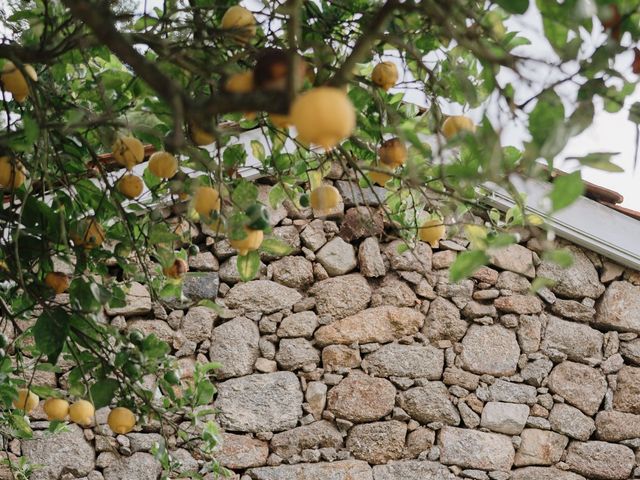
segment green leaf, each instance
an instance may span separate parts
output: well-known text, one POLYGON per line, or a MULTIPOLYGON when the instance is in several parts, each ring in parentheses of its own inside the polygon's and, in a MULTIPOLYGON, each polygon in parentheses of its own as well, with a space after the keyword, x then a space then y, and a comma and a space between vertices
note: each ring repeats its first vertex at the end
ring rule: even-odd
POLYGON ((196 406, 207 405, 211 402, 215 393, 215 387, 210 381, 206 380, 202 380, 197 384, 195 396, 195 402, 196 406))
POLYGON ((470 276, 482 266, 487 264, 489 262, 489 258, 485 252, 480 250, 473 250, 460 253, 450 268, 449 277, 452 282, 457 282, 470 276))
POLYGON ((501 7, 506 11, 510 13, 519 14, 524 14, 529 7, 529 0, 494 0, 496 4, 497 4, 501 7))
POLYGON ((548 91, 539 99, 529 118, 529 128, 534 143, 541 149, 549 139, 553 136, 559 125, 563 123, 565 114, 564 107, 561 100, 554 91, 548 91))
POLYGON ((578 171, 570 174, 558 176, 553 183, 553 188, 549 195, 552 205, 552 211, 556 212, 570 205, 584 193, 585 186, 581 178, 581 173, 578 171))
POLYGON ((107 378, 98 381, 90 387, 90 392, 95 408, 98 409, 109 405, 114 397, 115 393, 119 387, 119 383, 116 379, 107 378))
POLYGON ((278 183, 278 184, 274 186, 270 189, 268 197, 269 197, 269 203, 272 208, 275 209, 283 202, 286 197, 286 193, 282 184, 278 183))
POLYGON ((257 274, 259 270, 260 266, 260 258, 258 252, 254 250, 249 252, 245 255, 239 255, 237 258, 237 267, 241 281, 249 281, 253 279, 257 274))
POLYGON ((628 117, 631 122, 638 124, 640 124, 640 102, 636 102, 631 105, 631 106, 629 110, 629 117, 628 117))
POLYGON ((551 250, 544 252, 543 257, 544 260, 554 263, 563 268, 567 268, 571 266, 574 260, 573 256, 569 250, 565 249, 557 249, 555 250, 551 250))
POLYGON ((537 292, 543 288, 553 286, 557 281, 544 277, 536 277, 531 284, 529 291, 533 294, 537 292))
POLYGON ((59 355, 63 348, 69 332, 69 315, 61 308, 57 308, 50 310, 45 310, 38 319, 33 329, 33 334, 37 349, 47 356, 49 363, 55 364, 59 355))
POLYGON ((262 242, 261 247, 262 250, 273 255, 282 256, 287 255, 292 252, 291 246, 281 240, 274 238, 267 238, 262 242))
POLYGON ((236 185, 231 195, 231 199, 238 208, 245 210, 256 202, 258 194, 258 190, 255 184, 245 180, 241 180, 236 185))
POLYGON ((567 157, 567 160, 575 160, 588 167, 605 171, 619 173, 624 172, 624 169, 618 165, 611 162, 611 157, 619 154, 619 152, 594 152, 581 157, 567 157))
POLYGON ((252 140, 251 143, 252 155, 262 162, 265 158, 266 154, 264 146, 260 141, 256 140, 252 140))

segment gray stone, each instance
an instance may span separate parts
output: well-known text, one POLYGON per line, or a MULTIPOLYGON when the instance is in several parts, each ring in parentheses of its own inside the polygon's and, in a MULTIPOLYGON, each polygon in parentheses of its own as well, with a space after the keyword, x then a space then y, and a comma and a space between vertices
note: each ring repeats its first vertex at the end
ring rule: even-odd
POLYGON ((501 312, 521 314, 535 314, 542 311, 542 304, 538 296, 515 294, 507 297, 500 297, 494 300, 494 306, 501 312))
POLYGON ((357 423, 375 421, 389 414, 394 407, 396 391, 390 381, 380 378, 374 378, 357 371, 356 370, 328 392, 327 397, 327 408, 333 412, 337 417, 357 423))
POLYGON ((180 326, 180 331, 187 339, 197 343, 210 339, 214 322, 218 318, 218 314, 213 309, 201 306, 199 307, 192 307, 182 319, 180 326))
POLYGON ((497 311, 493 305, 484 304, 476 301, 469 301, 462 311, 463 315, 467 318, 475 319, 486 316, 493 317, 497 317, 497 311))
POLYGON ((541 340, 542 324, 540 318, 536 316, 526 315, 521 315, 518 324, 517 335, 518 341, 523 353, 531 353, 535 352, 539 349, 541 340))
POLYGON ((370 237, 364 240, 360 245, 358 251, 358 262, 360 266, 360 272, 366 277, 378 277, 386 275, 386 270, 377 239, 370 237))
POLYGON ((423 386, 412 388, 400 393, 398 397, 398 404, 402 408, 414 419, 423 424, 428 424, 434 422, 441 422, 448 425, 458 425, 460 422, 460 416, 457 410, 450 400, 448 391, 445 385, 440 382, 426 382, 423 386))
POLYGON ((281 369, 293 371, 299 369, 308 364, 316 364, 320 362, 320 354, 309 341, 303 338, 285 338, 280 341, 279 348, 275 358, 281 369))
POLYGON ((305 399, 308 405, 308 410, 313 414, 316 419, 320 419, 326 404, 327 385, 318 381, 313 381, 308 383, 305 393, 305 399))
POLYGON ((542 386, 553 366, 553 362, 545 358, 540 358, 540 359, 529 362, 521 369, 520 374, 524 382, 537 387, 542 386))
POLYGON ((139 451, 148 452, 152 450, 156 444, 159 445, 164 445, 164 438, 160 434, 156 433, 134 433, 136 432, 127 434, 127 438, 129 439, 131 451, 135 453, 139 451))
POLYGON ((271 202, 269 200, 269 193, 273 187, 269 185, 258 185, 258 196, 257 198, 259 202, 266 206, 269 216, 269 223, 272 227, 278 224, 287 217, 287 211, 282 203, 278 204, 275 209, 271 206, 271 202))
POLYGON ((557 299, 551 306, 551 311, 559 315, 568 319, 585 322, 589 322, 593 321, 596 311, 594 308, 583 304, 575 300, 571 300, 557 299))
POLYGON ((295 337, 300 337, 311 338, 313 334, 318 326, 318 322, 317 315, 312 311, 302 311, 304 312, 295 313, 284 318, 280 324, 277 331, 277 335, 284 338, 295 337))
POLYGON ((394 276, 388 275, 384 279, 379 287, 375 289, 372 295, 371 302, 372 307, 384 305, 389 305, 401 307, 413 307, 417 302, 416 296, 412 289, 405 283, 394 276))
POLYGON ((337 430, 333 424, 324 420, 313 422, 313 423, 275 434, 271 441, 271 450, 284 459, 288 459, 295 455, 301 454, 303 450, 307 449, 330 448, 340 449, 343 445, 343 438, 341 433, 337 430))
POLYGON ((382 187, 377 186, 365 187, 360 187, 357 183, 341 180, 337 180, 335 184, 343 199, 345 207, 351 207, 361 205, 376 207, 383 203, 387 195, 387 191, 382 187))
MULTIPOLYGON (((300 253, 301 249, 301 238, 295 225, 286 225, 274 228, 272 232, 272 237, 280 241, 288 246, 290 250, 288 255, 296 255, 300 253)), ((261 252, 261 258, 267 261, 282 257, 282 255, 279 255, 264 251, 265 252, 261 252)))
POLYGON ((444 466, 436 462, 412 460, 391 462, 386 465, 377 465, 373 467, 373 480, 455 480, 457 477, 444 466))
POLYGON ((608 480, 624 480, 628 479, 635 464, 635 457, 633 451, 626 446, 597 441, 585 442, 581 442, 573 441, 567 450, 566 462, 570 470, 585 476, 589 479, 608 480))
POLYGON ((423 427, 419 427, 407 434, 407 446, 406 446, 408 455, 413 458, 417 457, 419 454, 428 450, 432 447, 435 442, 435 431, 423 427))
POLYGON ((535 270, 533 262, 533 253, 528 249, 518 244, 513 244, 497 249, 493 249, 489 251, 490 260, 491 264, 499 268, 521 274, 531 278, 535 277, 535 270))
POLYGON ((228 308, 241 308, 253 312, 272 313, 279 310, 290 308, 302 298, 301 294, 293 289, 268 280, 254 280, 249 282, 237 284, 228 292, 225 298, 225 303, 228 308))
POLYGON ((265 465, 269 454, 269 447, 266 441, 261 440, 244 435, 240 435, 228 433, 222 434, 222 445, 220 450, 215 453, 215 457, 222 466, 231 469, 243 469, 265 465))
POLYGON ((596 428, 594 421, 576 408, 566 404, 556 403, 553 407, 548 417, 552 430, 578 440, 584 441, 588 440, 596 428))
POLYGON ((485 326, 471 325, 462 341, 463 348, 461 358, 464 368, 478 374, 488 374, 496 376, 515 374, 520 353, 519 346, 514 332, 499 325, 485 326))
POLYGON ((328 325, 320 327, 315 334, 315 339, 319 345, 324 346, 331 344, 350 344, 354 342, 363 343, 387 343, 405 336, 417 333, 424 323, 424 318, 422 314, 414 309, 389 306, 383 306, 364 310, 354 315, 335 321, 328 325))
POLYGON ((441 377, 444 365, 444 351, 429 345, 404 345, 393 343, 384 346, 367 356, 362 363, 363 370, 375 376, 384 377, 395 376, 415 378, 423 377, 434 381, 441 377))
POLYGON ((640 365, 640 339, 636 339, 628 342, 622 342, 619 347, 620 353, 624 358, 626 360, 631 363, 636 365, 640 365))
POLYGON ((360 366, 361 362, 360 350, 351 348, 345 345, 329 345, 322 350, 322 360, 323 366, 326 371, 330 372, 346 368, 356 368, 360 366))
POLYGON ((527 428, 520 434, 521 443, 516 453, 514 464, 516 466, 527 466, 536 465, 547 466, 552 465, 560 461, 563 452, 569 440, 567 437, 551 431, 527 428))
POLYGON ((580 248, 572 246, 567 247, 573 257, 573 264, 567 268, 563 268, 552 262, 548 261, 544 261, 538 266, 537 273, 538 276, 548 278, 556 282, 550 288, 556 294, 564 297, 581 299, 584 297, 597 298, 604 292, 604 286, 600 283, 597 271, 592 263, 580 248))
POLYGON ((462 421, 465 426, 469 428, 477 428, 480 424, 481 420, 479 415, 472 410, 464 401, 459 401, 457 405, 462 421))
POLYGON ((574 473, 565 471, 551 467, 526 467, 512 470, 510 480, 586 480, 585 478, 574 473))
POLYGON ((578 408, 588 415, 593 415, 597 412, 606 392, 607 384, 604 375, 595 369, 585 365, 569 361, 565 361, 555 367, 552 371, 548 378, 548 384, 551 391, 561 396, 570 404, 578 408))
POLYGON ((349 432, 346 442, 346 446, 355 458, 366 461, 370 464, 381 464, 386 463, 391 460, 397 460, 403 457, 407 428, 406 424, 395 420, 390 421, 369 423, 354 426, 349 432))
POLYGON ((316 309, 319 315, 326 315, 330 316, 334 319, 340 319, 357 313, 365 309, 369 304, 371 297, 371 290, 365 278, 359 274, 352 274, 328 279, 318 282, 309 289, 309 293, 316 298, 316 309))
POLYGON ((498 379, 489 388, 489 394, 492 401, 502 402, 530 404, 531 405, 536 403, 536 396, 537 392, 535 387, 528 385, 514 383, 498 379))
POLYGON ((458 385, 470 391, 474 391, 478 388, 480 376, 479 376, 454 367, 450 367, 445 369, 443 376, 443 382, 447 385, 458 385))
MULTIPOLYGON (((238 257, 239 256, 235 255, 230 258, 224 261, 220 267, 218 274, 221 281, 230 284, 234 284, 242 281, 237 265, 238 257)), ((260 262, 258 273, 258 277, 263 277, 266 272, 266 266, 264 263, 260 262)))
POLYGON ((501 434, 489 433, 446 426, 442 429, 439 436, 439 444, 441 451, 440 461, 446 465, 455 465, 459 467, 486 470, 510 470, 514 460, 514 449, 510 437, 501 434))
POLYGON ((273 274, 273 280, 285 286, 298 289, 306 287, 313 282, 313 266, 311 262, 303 257, 299 256, 287 256, 269 264, 273 274))
POLYGON ((217 297, 219 286, 219 277, 217 272, 190 272, 185 275, 182 285, 182 293, 187 299, 187 303, 193 304, 194 303, 201 300, 215 300, 217 297))
POLYGON ((248 477, 253 480, 317 480, 321 479, 332 480, 373 480, 371 469, 367 463, 359 460, 345 460, 328 463, 314 463, 291 465, 285 465, 273 467, 264 467, 247 470, 248 477))
POLYGON ((613 405, 616 410, 629 413, 640 414, 640 368, 625 366, 618 372, 617 379, 617 385, 614 391, 613 401, 613 405))
POLYGON ((498 280, 495 286, 498 290, 503 291, 507 290, 513 293, 524 294, 528 293, 531 288, 531 283, 528 279, 521 275, 510 271, 504 271, 499 274, 498 280))
POLYGON ((240 432, 282 431, 295 427, 302 414, 302 401, 303 397, 298 379, 293 372, 278 372, 267 374, 256 374, 229 380, 217 384, 218 394, 213 407, 219 409, 219 420, 222 427, 229 431, 240 432))
POLYGON ((499 433, 503 433, 509 435, 519 435, 523 430, 529 415, 529 409, 528 405, 498 402, 488 402, 484 407, 482 413, 480 426, 499 433))
POLYGON ((613 410, 608 411, 601 411, 597 414, 595 423, 597 436, 601 440, 613 442, 618 442, 624 440, 628 440, 636 438, 640 438, 640 415, 636 415, 629 413, 620 412, 613 410))
POLYGON ((349 209, 346 213, 341 225, 339 234, 345 241, 349 242, 366 237, 375 237, 381 235, 384 229, 384 220, 382 211, 363 206, 349 209))
POLYGON ((190 256, 188 259, 188 262, 190 270, 201 271, 218 271, 219 267, 219 263, 217 259, 211 252, 207 251, 201 251, 194 256, 190 256))
POLYGON ((346 274, 352 270, 357 266, 356 256, 354 247, 339 237, 335 237, 322 247, 316 254, 318 260, 325 269, 329 275, 333 277, 346 274))
POLYGON ((138 452, 129 457, 121 456, 104 469, 103 474, 105 480, 156 480, 162 472, 162 467, 159 461, 154 458, 154 456, 148 453, 138 452))
POLYGON ((436 342, 442 340, 448 340, 456 342, 463 338, 467 330, 468 325, 467 322, 461 319, 459 310, 453 303, 441 297, 437 297, 430 304, 424 327, 422 331, 430 340, 436 342))
POLYGON ((595 324, 602 327, 623 332, 631 332, 640 333, 640 286, 634 285, 626 281, 614 281, 607 288, 601 300, 597 306, 597 311, 595 319, 595 324))
POLYGON ((396 240, 385 246, 384 253, 388 259, 393 270, 398 271, 414 271, 423 273, 431 271, 432 265, 432 252, 431 248, 428 244, 418 241, 414 248, 407 249, 406 241, 400 240, 396 240))
POLYGON ((563 320, 550 315, 542 344, 542 349, 555 349, 566 354, 568 359, 570 360, 592 364, 598 363, 602 360, 603 334, 587 325, 563 320))
POLYGON ((322 220, 314 220, 304 228, 300 235, 303 244, 312 251, 315 252, 321 248, 327 242, 322 220))
POLYGON ((218 379, 223 379, 247 375, 253 373, 253 367, 260 354, 259 344, 260 334, 256 323, 244 317, 238 317, 213 329, 211 337, 211 345, 209 353, 211 361, 218 362, 222 365, 214 372, 218 379))
POLYGON ((168 325, 166 321, 160 320, 155 320, 135 319, 126 322, 126 331, 129 333, 133 331, 140 331, 145 337, 153 334, 159 339, 170 344, 171 344, 178 334, 168 325))
POLYGON ((84 437, 82 429, 74 424, 68 424, 68 431, 62 432, 52 435, 45 431, 34 431, 32 439, 21 441, 22 453, 32 464, 36 464, 41 467, 30 477, 34 480, 51 480, 58 479, 62 473, 68 472, 77 477, 84 476, 95 469, 95 455, 93 447, 84 437))
POLYGON ((113 316, 121 315, 126 317, 136 315, 143 315, 152 311, 152 304, 150 295, 146 287, 138 282, 132 282, 129 289, 126 293, 123 306, 115 307, 111 307, 107 304, 105 307, 106 315, 113 316))

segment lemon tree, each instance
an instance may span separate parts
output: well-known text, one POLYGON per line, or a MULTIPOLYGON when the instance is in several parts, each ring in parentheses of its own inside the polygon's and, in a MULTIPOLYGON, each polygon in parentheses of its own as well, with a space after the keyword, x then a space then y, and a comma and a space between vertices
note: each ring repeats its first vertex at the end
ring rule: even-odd
MULTIPOLYGON (((134 331, 128 336, 99 321, 104 307, 122 307, 127 286, 135 280, 148 284, 155 302, 179 296, 191 253, 188 232, 180 231, 160 213, 162 207, 173 207, 184 219, 225 237, 238 252, 238 271, 245 281, 258 272, 261 250, 282 255, 288 248, 271 236, 268 209, 287 201, 294 207, 325 213, 341 203, 340 192, 324 180, 329 171, 346 171, 361 189, 384 186, 375 190, 392 231, 409 246, 420 239, 434 245, 447 236, 464 232, 473 244, 450 268, 453 280, 467 276, 488 260, 485 249, 515 241, 508 229, 531 222, 519 203, 504 216, 483 204, 483 185, 488 181, 510 189, 510 174, 544 177, 570 139, 591 125, 597 105, 612 113, 620 110, 635 87, 632 74, 621 60, 640 37, 638 0, 491 0, 485 1, 385 0, 303 0, 238 2, 226 0, 171 0, 160 2, 89 0, 6 0, 0 10, 0 84, 3 108, 0 114, 0 227, 0 331, 12 334, 0 336, 0 434, 6 438, 31 436, 28 415, 38 398, 45 399, 53 431, 66 420, 90 426, 96 408, 112 407, 109 423, 118 432, 128 432, 135 424, 160 419, 175 430, 182 442, 198 445, 214 470, 217 429, 205 417, 216 390, 210 378, 215 364, 197 365, 192 382, 182 383, 166 342, 134 331), (528 58, 527 35, 517 31, 517 17, 532 8, 542 16, 542 35, 553 50, 546 58, 528 58), (58 372, 60 360, 70 366, 67 392, 34 384, 24 361, 33 359, 37 369, 58 372), (502 144, 501 128, 513 122, 529 133, 522 149, 502 144), (245 176, 249 167, 270 185, 268 199, 259 201, 254 177, 245 176), (486 225, 465 225, 465 212, 485 212, 486 225), (148 375, 155 377, 161 398, 141 381, 148 375), (185 429, 175 418, 185 419, 197 428, 185 429), (499 117, 487 115, 491 107, 502 111, 499 117), (71 272, 58 271, 64 263, 71 272)), ((549 213, 567 206, 584 191, 579 172, 559 178, 549 200, 549 213)), ((616 171, 610 154, 601 152, 576 159, 584 165, 616 171)), ((165 468, 173 468, 165 450, 165 468)))

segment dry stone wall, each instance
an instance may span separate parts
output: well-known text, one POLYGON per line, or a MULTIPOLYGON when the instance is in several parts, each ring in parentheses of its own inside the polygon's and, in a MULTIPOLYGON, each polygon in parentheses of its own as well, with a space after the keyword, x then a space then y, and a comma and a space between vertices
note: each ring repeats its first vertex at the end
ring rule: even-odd
MULTIPOLYGON (((520 231, 520 243, 491 253, 491 264, 457 285, 448 281, 448 268, 468 243, 462 239, 443 240, 437 250, 420 242, 413 251, 399 252, 400 240, 385 236, 385 218, 376 209, 376 195, 365 191, 366 208, 355 205, 364 196, 348 183, 337 181, 346 203, 326 220, 287 206, 272 211, 273 234, 290 244, 294 253, 282 259, 264 254, 260 278, 240 284, 233 248, 210 232, 193 232, 202 250, 189 261, 192 272, 184 286, 188 299, 216 298, 224 307, 220 312, 176 303, 173 310, 152 304, 145 286, 133 284, 126 307, 107 311, 104 319, 124 330, 137 329, 169 341, 181 362, 183 380, 188 381, 196 361, 218 361, 217 419, 224 432, 218 459, 241 480, 412 480, 469 478, 479 480, 623 480, 640 476, 640 275, 572 245, 575 262, 566 270, 540 259, 541 232, 520 231), (553 279, 556 285, 530 295, 531 282, 537 275, 553 279)), ((113 436, 105 425, 105 415, 99 411, 97 428, 82 430, 76 426, 55 438, 38 432, 35 439, 9 444, 10 455, 24 455, 43 467, 32 476, 37 479, 154 480, 162 470, 149 451, 161 437, 148 426, 126 436, 113 436)), ((197 470, 203 461, 172 441, 169 447, 188 468, 197 470)), ((65 377, 38 371, 38 381, 64 387, 65 377)), ((36 419, 35 428, 46 428, 46 422, 36 419)))

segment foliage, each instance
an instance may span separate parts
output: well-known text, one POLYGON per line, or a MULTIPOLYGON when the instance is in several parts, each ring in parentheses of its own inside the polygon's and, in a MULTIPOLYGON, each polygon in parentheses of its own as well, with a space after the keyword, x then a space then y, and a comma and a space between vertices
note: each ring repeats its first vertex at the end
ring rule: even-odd
MULTIPOLYGON (((510 174, 547 177, 541 159, 551 171, 556 156, 570 139, 592 123, 596 103, 611 112, 619 111, 636 86, 615 60, 640 38, 638 0, 536 0, 545 35, 556 56, 545 60, 527 58, 520 48, 529 40, 506 24, 532 6, 530 0, 456 1, 292 0, 249 4, 258 26, 255 37, 220 28, 223 15, 233 0, 169 0, 144 12, 136 1, 78 0, 11 0, 0 15, 5 36, 0 46, 0 69, 11 60, 22 72, 26 63, 35 66, 38 82, 28 81, 30 98, 21 103, 4 91, 0 139, 1 154, 19 160, 27 172, 27 181, 17 189, 5 188, 1 211, 0 330, 6 332, 0 354, 0 431, 5 438, 30 436, 28 418, 11 406, 19 388, 28 384, 40 397, 61 396, 90 399, 97 407, 116 404, 132 408, 140 420, 188 418, 190 429, 173 425, 183 443, 199 437, 202 451, 212 459, 219 434, 207 417, 216 390, 210 378, 215 365, 199 365, 191 382, 175 382, 175 360, 166 344, 153 336, 124 335, 99 320, 104 306, 119 307, 132 280, 147 283, 155 300, 179 296, 181 272, 171 266, 193 254, 187 226, 166 220, 162 207, 184 212, 185 223, 198 223, 238 241, 245 237, 247 227, 266 231, 261 250, 277 255, 287 254, 287 246, 273 237, 255 183, 241 175, 249 166, 272 184, 264 204, 273 208, 286 200, 301 208, 309 204, 309 189, 317 187, 332 168, 356 172, 360 188, 371 187, 370 172, 388 172, 378 163, 377 149, 385 138, 398 137, 409 147, 405 164, 388 173, 384 212, 397 235, 412 246, 421 223, 430 218, 444 218, 450 235, 465 233, 473 243, 451 268, 452 280, 463 278, 488 261, 487 249, 512 242, 508 229, 541 220, 527 215, 520 203, 504 215, 484 205, 482 185, 491 181, 510 190, 510 174), (346 89, 358 118, 354 133, 329 152, 309 146, 272 114, 286 115, 298 91, 327 84, 346 89), (148 193, 129 202, 115 186, 126 171, 104 157, 119 136, 133 136, 157 150, 167 150, 180 159, 180 170, 171 180, 156 178, 144 165, 134 169, 143 179, 148 193), (285 54, 287 70, 284 80, 244 93, 225 92, 224 83, 234 74, 252 69, 266 48, 278 48, 285 54), (500 144, 500 126, 485 115, 488 104, 500 107, 504 122, 526 124, 531 137, 522 150, 500 144), (479 128, 445 140, 439 133, 446 113, 473 110, 479 128), (67 393, 32 384, 34 370, 60 372, 60 360, 72 366, 67 393), (400 66, 400 83, 387 92, 373 85, 370 75, 375 64, 385 59, 400 66), (223 208, 198 215, 189 199, 199 186, 213 186, 219 192, 223 208), (65 265, 73 271, 66 301, 44 284, 45 275, 65 265), (104 230, 105 243, 87 245, 90 218, 104 230), (518 101, 518 83, 534 81, 536 94, 518 101), (486 225, 465 225, 467 211, 485 212, 486 225), (191 140, 198 129, 216 143, 201 149, 191 140), (408 90, 424 95, 426 109, 404 101, 408 90), (153 374, 162 393, 160 400, 142 379, 153 374), (537 77, 540 70, 553 72, 557 80, 547 83, 537 77), (307 73, 302 80, 292 72, 306 64, 307 73), (250 142, 243 140, 245 131, 254 132, 250 142), (595 43, 590 33, 605 32, 595 43)), ((566 207, 584 191, 579 173, 558 177, 549 199, 549 213, 566 207)), ((252 249, 237 261, 241 278, 250 280, 259 270, 260 254, 252 249)), ((575 159, 586 166, 616 171, 610 152, 597 152, 575 159)), ((160 446, 157 450, 167 473, 178 468, 160 446)), ((564 252, 551 252, 547 257, 566 264, 564 252)))

